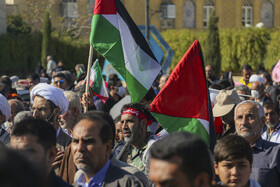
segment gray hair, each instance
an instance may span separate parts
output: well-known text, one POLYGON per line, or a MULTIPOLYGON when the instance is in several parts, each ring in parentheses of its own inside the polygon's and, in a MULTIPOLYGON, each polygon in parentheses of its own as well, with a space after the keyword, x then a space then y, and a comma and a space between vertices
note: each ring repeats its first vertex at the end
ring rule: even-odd
POLYGON ((250 88, 245 85, 239 85, 235 87, 235 90, 243 91, 247 91, 250 92, 250 88))
POLYGON ((236 112, 238 107, 245 104, 251 104, 255 106, 258 110, 258 114, 259 118, 265 117, 265 115, 263 107, 257 102, 250 100, 246 100, 240 103, 235 107, 234 114, 234 121, 236 118, 236 112))
POLYGON ((28 119, 32 119, 33 117, 33 115, 31 111, 22 111, 18 113, 14 118, 14 124, 16 124, 24 120, 28 119))
POLYGON ((79 110, 80 115, 82 112, 82 107, 81 105, 79 96, 74 92, 72 91, 65 91, 63 92, 69 103, 69 108, 77 107, 79 110))

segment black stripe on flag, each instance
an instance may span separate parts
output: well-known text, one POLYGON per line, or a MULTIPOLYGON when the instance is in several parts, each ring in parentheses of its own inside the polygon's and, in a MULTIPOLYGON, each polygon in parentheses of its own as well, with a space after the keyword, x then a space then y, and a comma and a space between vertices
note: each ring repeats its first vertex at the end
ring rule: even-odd
POLYGON ((145 39, 143 35, 136 25, 123 5, 120 1, 121 0, 115 0, 117 13, 120 15, 127 25, 135 41, 141 49, 157 62, 157 60, 154 55, 145 39))

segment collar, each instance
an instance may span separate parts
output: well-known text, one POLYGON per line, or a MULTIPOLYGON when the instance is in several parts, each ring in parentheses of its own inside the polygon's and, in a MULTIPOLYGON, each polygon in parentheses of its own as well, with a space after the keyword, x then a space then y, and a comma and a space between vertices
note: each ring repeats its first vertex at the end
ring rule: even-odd
POLYGON ((80 176, 77 181, 78 185, 81 186, 88 186, 88 187, 96 185, 102 186, 102 184, 105 178, 107 172, 110 165, 110 158, 103 167, 90 179, 89 183, 86 183, 86 180, 85 175, 83 172, 80 176))
POLYGON ((252 147, 254 147, 258 149, 263 149, 263 142, 264 142, 262 138, 260 137, 255 143, 252 147))

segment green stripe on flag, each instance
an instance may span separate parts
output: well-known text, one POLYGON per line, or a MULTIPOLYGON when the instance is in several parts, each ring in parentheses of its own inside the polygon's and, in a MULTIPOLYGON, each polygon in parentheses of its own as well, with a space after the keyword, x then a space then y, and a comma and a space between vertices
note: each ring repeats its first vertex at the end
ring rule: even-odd
POLYGON ((209 135, 205 128, 199 120, 195 118, 183 118, 170 116, 157 113, 153 112, 151 112, 152 114, 165 130, 170 133, 175 132, 184 131, 192 133, 197 135, 203 140, 207 143, 208 147, 209 145, 209 135), (164 124, 168 124, 169 125, 164 125, 164 124))
POLYGON ((112 65, 121 75, 125 75, 125 70, 124 58, 121 39, 119 30, 110 23, 104 16, 98 14, 93 16, 92 20, 92 24, 90 37, 90 41, 91 45, 109 61, 112 65))
POLYGON ((92 89, 94 93, 99 94, 101 93, 102 88, 103 84, 103 80, 102 76, 101 69, 98 62, 96 62, 92 68, 94 72, 95 70, 95 75, 94 80, 92 85, 92 89))
POLYGON ((128 87, 129 91, 130 94, 134 96, 132 97, 131 98, 131 103, 138 102, 144 97, 147 92, 147 89, 132 75, 127 69, 126 74, 126 81, 127 85, 133 85, 133 87, 128 87))

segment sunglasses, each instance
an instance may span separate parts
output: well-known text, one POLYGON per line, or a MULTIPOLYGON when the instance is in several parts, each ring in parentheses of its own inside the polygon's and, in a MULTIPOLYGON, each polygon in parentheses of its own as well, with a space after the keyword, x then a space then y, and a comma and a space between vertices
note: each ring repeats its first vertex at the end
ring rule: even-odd
POLYGON ((54 84, 58 84, 58 82, 61 84, 65 83, 64 82, 64 80, 60 80, 58 81, 54 81, 54 84))

